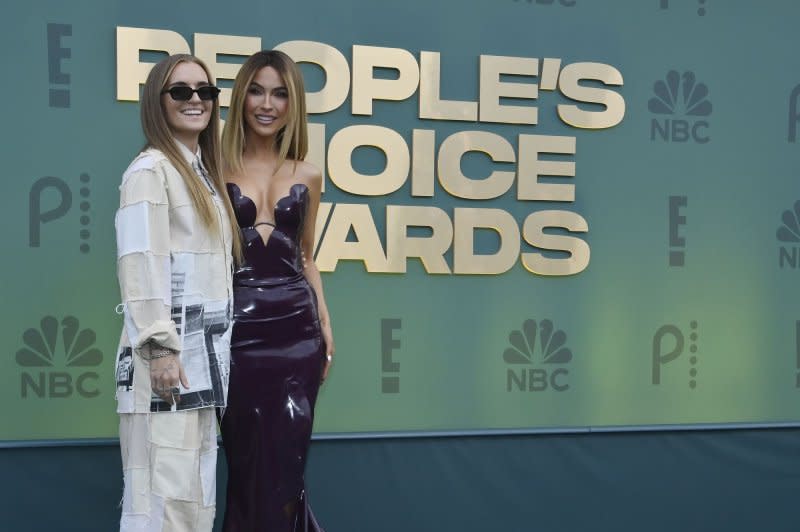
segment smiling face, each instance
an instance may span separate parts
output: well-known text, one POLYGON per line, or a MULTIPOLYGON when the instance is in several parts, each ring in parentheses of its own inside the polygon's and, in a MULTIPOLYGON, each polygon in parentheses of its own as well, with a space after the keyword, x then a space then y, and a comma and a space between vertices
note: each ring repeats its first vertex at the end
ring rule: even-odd
POLYGON ((244 120, 246 132, 262 137, 274 137, 286 124, 289 99, 287 89, 281 76, 276 69, 270 66, 266 66, 257 71, 247 89, 244 105, 244 120))
MULTIPOLYGON (((198 93, 193 93, 189 101, 178 101, 173 99, 170 94, 166 93, 161 96, 165 118, 172 134, 179 141, 192 151, 196 150, 199 135, 208 126, 210 118, 213 102, 200 100, 198 93)), ((196 89, 210 84, 205 71, 201 66, 193 62, 184 61, 176 65, 164 87, 165 91, 175 86, 186 86, 196 89)))

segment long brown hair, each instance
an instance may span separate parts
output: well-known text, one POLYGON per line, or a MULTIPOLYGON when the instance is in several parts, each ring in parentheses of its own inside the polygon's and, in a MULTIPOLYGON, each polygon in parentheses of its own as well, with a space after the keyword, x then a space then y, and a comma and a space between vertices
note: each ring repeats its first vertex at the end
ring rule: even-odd
POLYGON ((242 154, 245 148, 244 105, 248 89, 257 72, 267 66, 273 67, 282 78, 288 92, 287 124, 279 131, 277 138, 278 148, 278 161, 276 172, 286 159, 295 161, 304 160, 308 150, 308 133, 304 84, 300 70, 292 59, 285 53, 277 50, 264 50, 251 55, 239 70, 234 82, 231 101, 222 135, 222 156, 229 169, 235 174, 242 173, 242 154))
MULTIPOLYGON (((177 54, 164 59, 153 67, 149 73, 144 86, 141 102, 140 112, 142 127, 146 140, 145 148, 155 148, 162 152, 183 177, 192 200, 201 220, 209 230, 216 232, 220 230, 216 222, 215 209, 212 198, 207 192, 206 188, 181 153, 167 122, 162 102, 162 92, 176 66, 183 62, 191 62, 200 66, 205 72, 210 84, 214 84, 214 79, 205 63, 194 56, 186 54, 177 54)), ((225 182, 221 172, 222 167, 219 140, 219 101, 213 100, 209 124, 199 135, 198 143, 201 149, 202 161, 217 192, 222 198, 226 213, 234 230, 237 226, 234 212, 225 190, 225 182)), ((239 238, 233 238, 233 255, 238 260, 241 256, 241 244, 239 238)))

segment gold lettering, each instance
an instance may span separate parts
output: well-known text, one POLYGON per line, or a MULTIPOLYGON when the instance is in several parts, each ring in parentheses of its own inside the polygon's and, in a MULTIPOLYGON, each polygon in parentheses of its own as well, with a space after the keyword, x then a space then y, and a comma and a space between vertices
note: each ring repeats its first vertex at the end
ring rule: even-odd
POLYGON ((440 52, 420 51, 420 60, 419 103, 419 117, 428 119, 447 120, 476 121, 478 107, 477 102, 471 102, 440 99, 440 79, 441 75, 440 64, 440 52))
POLYGON ((274 48, 287 53, 297 63, 311 63, 321 67, 325 74, 325 85, 319 91, 306 93, 306 107, 309 114, 327 113, 338 108, 346 101, 350 86, 350 70, 347 60, 339 50, 327 44, 313 41, 296 40, 282 43, 274 48))
POLYGON ((500 101, 501 97, 510 98, 533 99, 538 98, 538 85, 529 83, 504 82, 499 80, 502 74, 526 76, 538 76, 538 59, 516 57, 480 55, 480 121, 516 124, 538 124, 538 108, 531 106, 521 106, 501 105, 500 101))
POLYGON ((570 257, 560 258, 548 256, 538 252, 534 253, 521 253, 521 259, 525 268, 535 274, 547 276, 560 276, 573 275, 579 273, 587 268, 590 260, 590 249, 588 244, 582 239, 572 236, 560 234, 549 234, 544 232, 544 228, 563 228, 571 232, 588 232, 588 225, 585 219, 578 214, 568 211, 546 210, 532 213, 527 217, 523 225, 523 238, 531 245, 540 249, 558 251, 569 253, 570 257))
POLYGON ((141 50, 164 52, 168 54, 190 53, 189 43, 177 32, 165 30, 125 27, 116 27, 117 51, 116 61, 117 87, 117 100, 124 101, 139 101, 139 86, 144 83, 154 63, 140 62, 140 54, 141 50))
POLYGON ((386 229, 387 233, 386 246, 388 265, 388 270, 395 273, 406 273, 407 257, 416 257, 420 259, 428 274, 450 274, 450 269, 444 257, 453 240, 453 227, 449 217, 442 209, 436 207, 420 206, 404 206, 388 205, 386 209, 387 217, 386 229), (412 237, 407 235, 407 230, 409 226, 420 227, 429 227, 433 233, 427 237, 412 237))
POLYGON ((317 255, 321 238, 324 232, 325 227, 331 212, 333 208, 333 204, 328 202, 320 202, 317 213, 315 224, 314 243, 313 248, 315 257, 317 255))
POLYGON ((353 68, 352 73, 352 115, 372 115, 372 106, 373 100, 389 100, 400 101, 409 98, 417 89, 419 81, 419 66, 414 56, 405 49, 354 45, 352 51, 353 68), (398 79, 377 79, 373 77, 375 68, 392 68, 398 71, 398 79))
MULTIPOLYGON (((218 54, 242 56, 244 59, 261 49, 261 37, 234 36, 196 33, 194 37, 194 43, 195 55, 205 62, 218 82, 221 79, 234 80, 241 66, 240 63, 217 62, 218 54)), ((220 87, 221 91, 219 96, 220 106, 229 108, 232 92, 232 88, 220 87)))
POLYGON ((334 207, 329 223, 318 249, 316 263, 320 271, 327 272, 335 271, 339 260, 358 260, 363 261, 368 273, 388 272, 386 258, 368 205, 337 203, 334 207), (347 240, 351 227, 358 241, 352 242, 347 240))
POLYGON ((513 184, 515 173, 510 171, 493 171, 485 179, 470 179, 461 172, 461 160, 464 154, 471 151, 486 153, 494 162, 515 162, 514 149, 507 140, 496 134, 483 131, 463 131, 452 134, 442 142, 439 151, 438 168, 439 180, 447 192, 460 198, 481 200, 495 198, 504 194, 513 184))
POLYGON ((609 65, 598 63, 583 62, 567 65, 561 72, 559 79, 559 89, 564 96, 580 102, 599 104, 605 106, 605 111, 597 111, 583 110, 576 105, 557 105, 557 111, 562 121, 573 127, 591 129, 601 129, 613 127, 621 122, 625 113, 625 100, 620 94, 612 90, 595 87, 582 86, 578 83, 583 79, 599 81, 606 85, 619 86, 623 85, 623 77, 617 69, 609 65))
POLYGON ((432 197, 434 194, 434 171, 436 158, 435 153, 435 130, 422 130, 414 129, 412 133, 412 160, 411 183, 411 195, 417 197, 432 197))
POLYGON ((407 144, 400 134, 391 129, 373 125, 354 125, 339 130, 331 139, 328 149, 329 178, 339 188, 349 193, 367 196, 378 196, 390 194, 402 187, 408 177, 410 166, 410 156, 407 144), (359 174, 352 166, 352 154, 355 149, 363 146, 372 146, 382 150, 386 157, 386 165, 383 171, 376 175, 359 174))
POLYGON ((538 159, 541 153, 576 154, 576 138, 566 136, 520 135, 518 142, 519 160, 518 168, 517 199, 522 200, 555 201, 572 202, 575 198, 575 186, 571 183, 543 183, 538 180, 539 176, 575 177, 575 161, 551 161, 538 159))
POLYGON ((502 209, 470 208, 455 208, 454 213, 454 225, 455 231, 453 261, 453 269, 455 274, 475 274, 490 275, 504 273, 513 267, 516 262, 520 252, 520 237, 518 225, 512 215, 502 209), (497 233, 500 239, 499 249, 494 254, 474 254, 474 233, 477 228, 491 229, 497 233))

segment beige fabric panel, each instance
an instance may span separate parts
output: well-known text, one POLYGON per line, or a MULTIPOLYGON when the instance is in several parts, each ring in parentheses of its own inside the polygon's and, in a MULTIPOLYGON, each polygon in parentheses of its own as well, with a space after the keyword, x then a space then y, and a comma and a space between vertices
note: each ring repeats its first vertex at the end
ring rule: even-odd
POLYGON ((214 409, 205 408, 196 410, 151 414, 120 414, 120 437, 125 485, 120 528, 121 532, 155 532, 174 531, 211 532, 215 513, 217 445, 216 419, 214 409))

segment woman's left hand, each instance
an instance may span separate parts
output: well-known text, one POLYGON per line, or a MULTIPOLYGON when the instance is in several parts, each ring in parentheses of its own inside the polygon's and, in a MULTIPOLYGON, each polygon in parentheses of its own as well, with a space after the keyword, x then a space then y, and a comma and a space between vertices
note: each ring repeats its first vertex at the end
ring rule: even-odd
POLYGON ((333 341, 332 330, 329 321, 325 320, 325 322, 321 324, 323 339, 326 346, 326 360, 322 375, 323 382, 327 377, 333 361, 333 357, 335 350, 334 339, 333 341))

